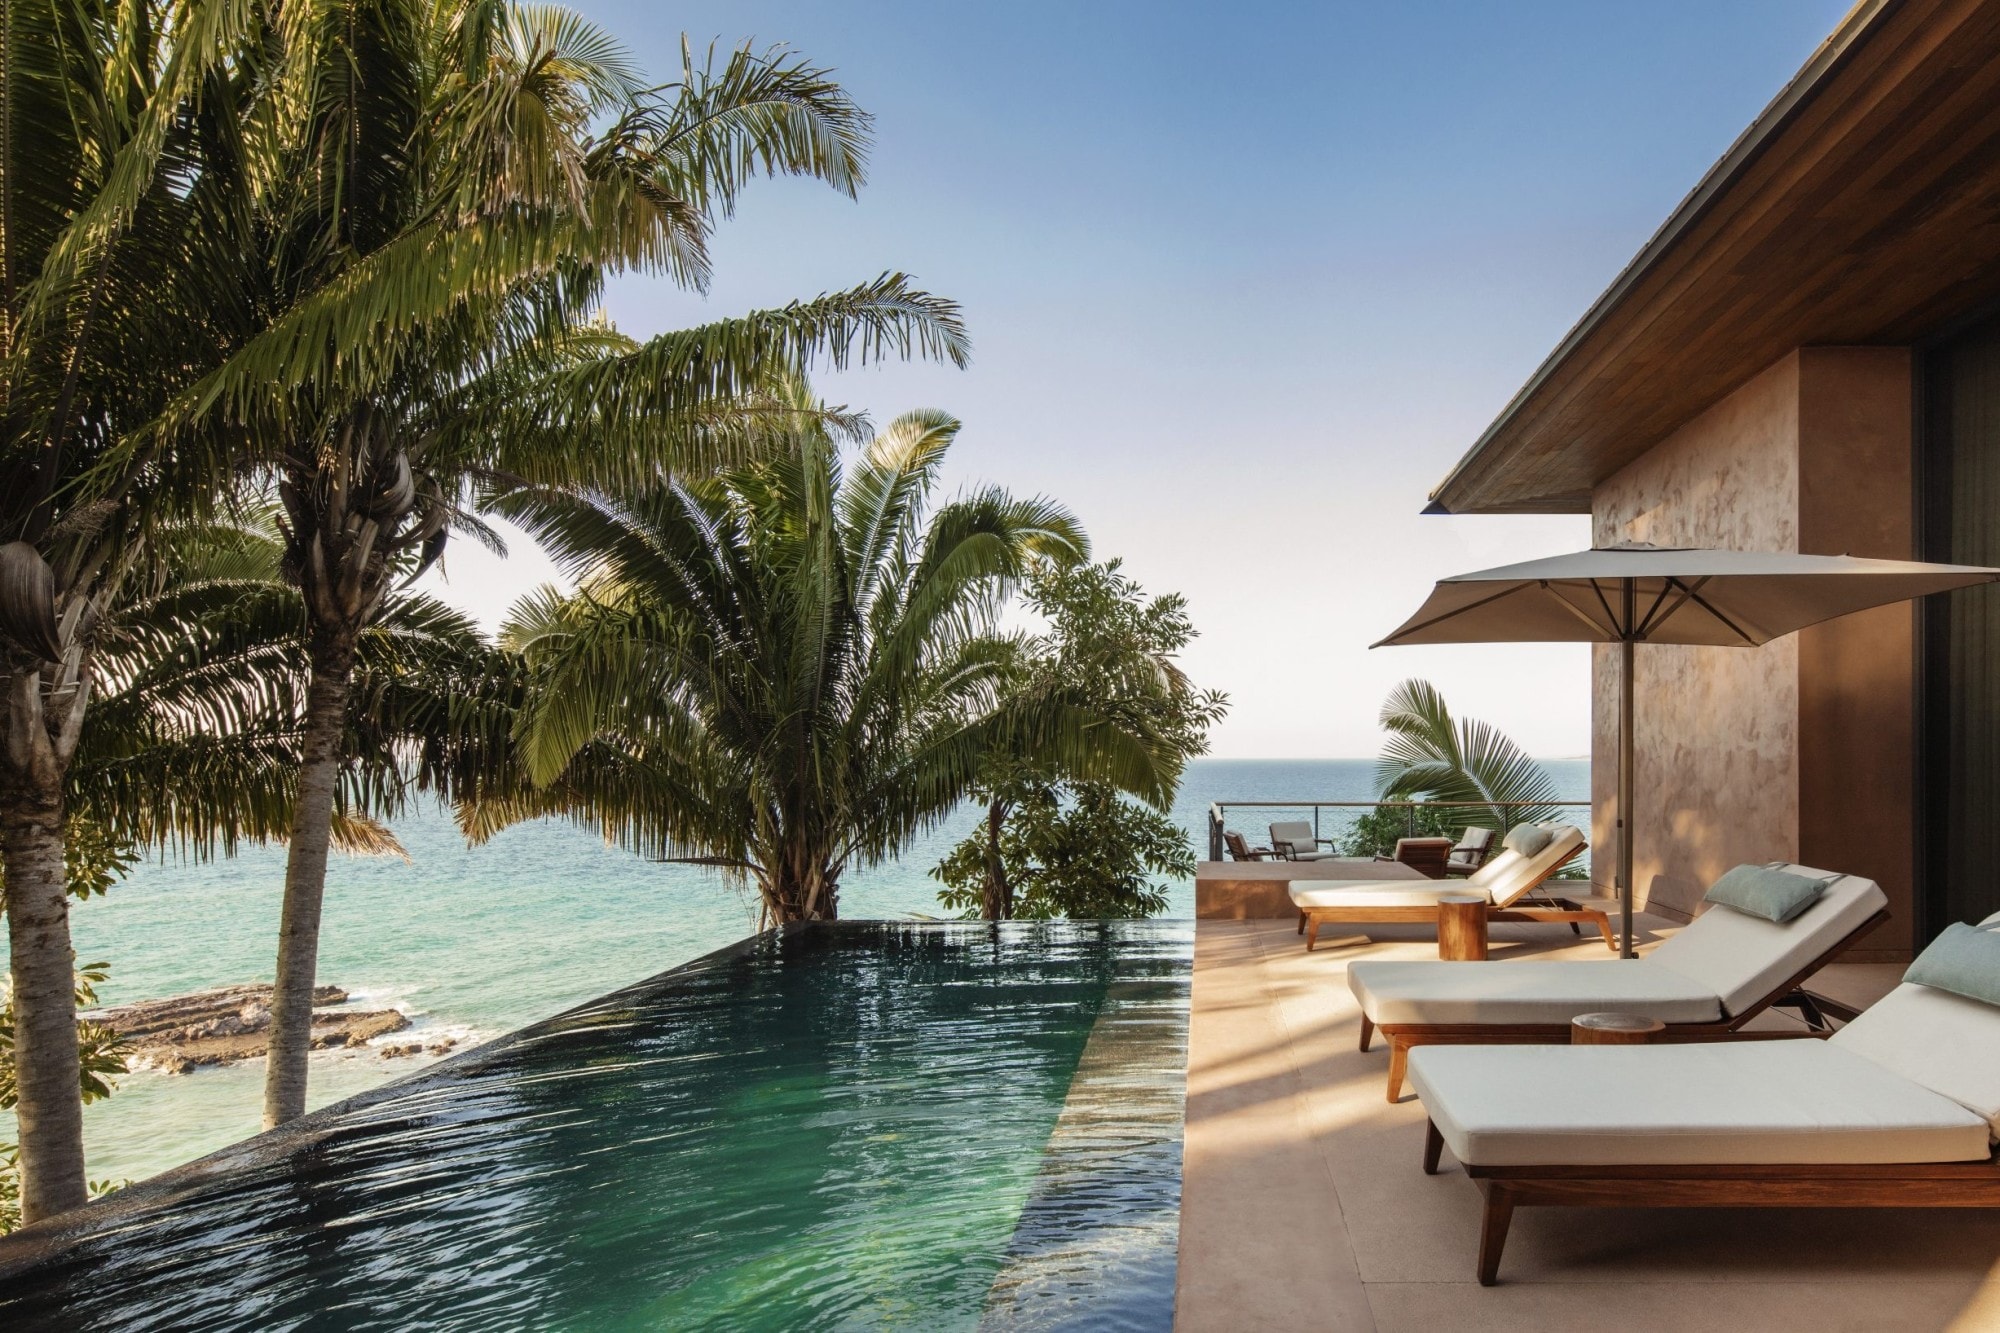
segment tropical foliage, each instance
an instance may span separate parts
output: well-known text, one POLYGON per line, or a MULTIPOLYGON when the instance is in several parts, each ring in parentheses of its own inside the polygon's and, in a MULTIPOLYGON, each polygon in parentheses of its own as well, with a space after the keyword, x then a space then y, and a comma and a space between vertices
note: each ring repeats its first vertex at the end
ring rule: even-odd
POLYGON ((86 1200, 80 1105, 109 1091, 116 1043, 76 1015, 98 973, 73 970, 71 895, 103 893, 139 854, 228 855, 244 840, 289 843, 264 1118, 273 1125, 301 1112, 328 849, 394 850, 385 822, 425 791, 455 802, 472 838, 527 816, 562 813, 654 857, 712 865, 755 882, 769 921, 835 917, 842 874, 892 856, 976 790, 1001 810, 980 855, 989 915, 1154 911, 1158 876, 1183 873, 1161 810, 1223 700, 1189 687, 1170 660, 1192 633, 1178 599, 1146 599, 1112 567, 1087 566, 1084 535, 1061 505, 984 488, 939 505, 932 492, 958 423, 938 412, 906 415, 842 463, 865 426, 802 388, 815 365, 968 356, 958 309, 895 272, 817 297, 639 341, 603 318, 605 283, 623 272, 704 288, 712 232, 757 177, 805 176, 851 196, 862 184, 871 123, 826 71, 784 49, 684 52, 676 78, 649 80, 610 36, 566 10, 497 0, 81 0, 64 7, 0 0, 0 860, 11 957, 4 1087, 19 1109, 18 1214, 33 1221, 86 1200), (413 585, 459 535, 498 547, 491 514, 524 523, 579 581, 520 604, 500 646, 413 585), (1030 574, 1049 634, 1005 632, 1002 606, 1030 574))
POLYGON ((530 686, 516 729, 524 790, 469 805, 465 825, 478 838, 520 818, 563 813, 652 858, 720 867, 755 882, 768 921, 835 918, 842 874, 890 858, 964 799, 994 745, 1043 748, 1098 776, 1153 793, 1163 782, 1145 748, 1057 699, 1016 702, 1006 690, 1018 644, 995 627, 1003 599, 1036 559, 1079 560, 1086 540, 1069 513, 1056 504, 985 488, 932 508, 932 490, 959 422, 937 411, 900 416, 847 465, 817 413, 801 414, 772 458, 707 480, 663 481, 618 495, 545 488, 518 492, 503 507, 581 580, 574 596, 545 591, 519 605, 503 639, 523 659, 530 686))
POLYGON ((177 403, 147 440, 202 439, 221 424, 243 425, 253 462, 275 474, 286 520, 288 570, 305 594, 311 675, 277 967, 264 1117, 271 1126, 302 1112, 328 832, 359 636, 390 607, 394 588, 438 559, 453 528, 481 531, 467 506, 516 480, 616 484, 674 469, 702 470, 743 455, 749 406, 813 355, 965 354, 954 310, 892 275, 847 292, 636 344, 597 319, 602 283, 614 272, 646 272, 697 288, 707 281, 707 233, 753 175, 804 174, 851 194, 860 183, 868 120, 821 70, 786 54, 740 52, 700 65, 686 52, 680 80, 654 89, 610 37, 568 11, 489 0, 373 0, 361 6, 307 2, 301 23, 282 8, 257 30, 232 76, 273 93, 271 115, 243 150, 246 271, 234 275, 254 294, 226 361, 177 403))
POLYGON ((1539 822, 1560 813, 1559 793, 1549 772, 1496 727, 1473 718, 1455 720, 1437 688, 1422 680, 1408 680, 1397 686, 1383 703, 1379 723, 1389 735, 1376 767, 1376 791, 1383 800, 1422 800, 1468 804, 1458 823, 1504 830, 1516 824, 1539 822))
POLYGON ((1186 761, 1206 751, 1208 729, 1226 712, 1226 695, 1195 688, 1174 658, 1196 636, 1181 596, 1148 598, 1116 560, 1103 564, 1037 564, 1029 577, 1025 600, 1047 623, 1044 633, 1020 640, 1008 663, 1006 687, 1015 708, 1061 706, 1144 749, 1158 786, 1121 793, 1115 785, 1067 768, 1064 755, 1040 746, 994 747, 984 759, 976 796, 986 807, 986 819, 932 872, 946 885, 940 899, 948 906, 993 920, 1025 916, 1117 917, 1146 915, 1164 909, 1166 889, 1148 876, 1191 877, 1196 865, 1186 834, 1166 816, 1186 761))
POLYGON ((305 1035, 326 850, 337 810, 359 637, 389 612, 394 588, 438 556, 450 531, 482 531, 472 512, 484 487, 518 478, 611 480, 741 457, 757 399, 819 352, 834 361, 916 353, 964 358, 955 310, 894 274, 818 299, 637 343, 597 319, 597 300, 610 273, 641 270, 700 287, 709 229, 755 175, 804 173, 850 193, 859 185, 868 122, 822 71, 782 51, 685 58, 681 79, 654 88, 606 36, 566 11, 487 0, 295 0, 249 7, 204 0, 39 6, 8 1, 0 87, 8 132, 0 146, 0 534, 0 667, 8 703, 0 762, 0 853, 5 855, 21 1078, 24 1211, 38 1217, 84 1198, 63 854, 70 771, 86 738, 100 632, 126 578, 143 577, 159 524, 206 512, 245 483, 275 483, 286 521, 287 570, 304 595, 310 675, 289 814, 291 851, 267 1119, 285 1119, 303 1103, 305 1035))
POLYGON ((989 823, 960 842, 933 872, 944 884, 939 901, 965 915, 1001 919, 987 912, 990 865, 999 862, 1006 892, 1000 910, 1016 919, 1107 919, 1152 916, 1167 909, 1169 886, 1158 877, 1186 879, 1194 876, 1198 863, 1186 831, 1161 812, 1128 798, 1107 783, 1037 784, 1022 781, 1010 784, 1006 813, 995 840, 989 823))
POLYGON ((1356 818, 1339 843, 1342 854, 1351 857, 1369 858, 1393 854, 1397 840, 1407 837, 1456 837, 1469 825, 1482 824, 1485 811, 1450 809, 1418 804, 1377 806, 1356 818))

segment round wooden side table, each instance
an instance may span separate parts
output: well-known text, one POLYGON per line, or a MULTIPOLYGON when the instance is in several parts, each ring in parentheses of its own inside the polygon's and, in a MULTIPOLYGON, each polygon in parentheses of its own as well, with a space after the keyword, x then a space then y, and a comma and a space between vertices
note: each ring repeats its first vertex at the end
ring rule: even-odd
POLYGON ((1659 1020, 1636 1015, 1603 1012, 1581 1015, 1573 1019, 1570 1031, 1571 1045, 1618 1045, 1651 1043, 1664 1029, 1664 1024, 1659 1020))
POLYGON ((1455 893, 1439 895, 1438 901, 1438 940, 1439 958, 1444 961, 1479 961, 1488 958, 1488 900, 1482 895, 1455 893))

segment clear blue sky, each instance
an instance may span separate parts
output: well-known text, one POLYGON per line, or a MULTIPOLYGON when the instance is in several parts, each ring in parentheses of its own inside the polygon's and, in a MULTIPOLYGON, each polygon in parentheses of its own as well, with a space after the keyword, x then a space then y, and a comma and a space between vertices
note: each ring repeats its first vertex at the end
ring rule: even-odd
MULTIPOLYGON (((976 347, 973 368, 899 367, 822 378, 822 393, 885 419, 910 406, 942 406, 966 421, 951 483, 984 479, 1066 500, 1082 517, 1101 556, 1119 555, 1149 589, 1185 592, 1204 636, 1186 658, 1195 677, 1235 698, 1215 752, 1238 757, 1372 755, 1378 702, 1398 678, 1425 674, 1461 712, 1487 717, 1545 756, 1588 750, 1587 650, 1574 646, 1366 650, 1416 606, 1436 576, 1587 545, 1582 518, 1419 518, 1426 494, 1635 250, 1841 18, 1844 0, 1326 4, 764 2, 655 4, 586 0, 577 7, 615 32, 663 82, 677 71, 679 39, 784 42, 831 68, 877 121, 871 181, 857 204, 800 181, 758 185, 716 240, 716 280, 706 299, 634 279, 615 288, 613 318, 640 334, 820 292, 899 268, 964 304, 976 347)), ((447 593, 491 620, 546 567, 521 548, 504 571, 461 548, 447 593)))

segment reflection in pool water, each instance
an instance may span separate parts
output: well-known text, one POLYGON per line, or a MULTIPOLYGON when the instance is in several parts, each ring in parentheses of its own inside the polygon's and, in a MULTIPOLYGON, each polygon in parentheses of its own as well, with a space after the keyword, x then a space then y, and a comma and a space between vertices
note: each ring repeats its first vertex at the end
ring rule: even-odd
POLYGON ((967 924, 839 923, 772 934, 665 974, 124 1193, 85 1214, 70 1234, 0 1241, 0 1324, 106 1328, 434 1328, 1167 1327, 1171 1322, 1191 928, 1187 922, 967 924))

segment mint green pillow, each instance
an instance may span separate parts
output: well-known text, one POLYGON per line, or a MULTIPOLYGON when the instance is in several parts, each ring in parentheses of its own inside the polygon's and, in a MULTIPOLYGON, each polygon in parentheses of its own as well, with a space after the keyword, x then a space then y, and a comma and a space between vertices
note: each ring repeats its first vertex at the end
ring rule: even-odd
POLYGON ((1744 864, 1733 868, 1720 877, 1704 896, 1704 902, 1718 904, 1777 923, 1787 922, 1807 910, 1824 893, 1825 881, 1774 868, 1744 864))
POLYGON ((1947 927, 1915 960, 1903 977, 1905 982, 1924 985, 2000 1007, 2000 931, 1984 929, 1963 923, 1955 923, 1947 927))

